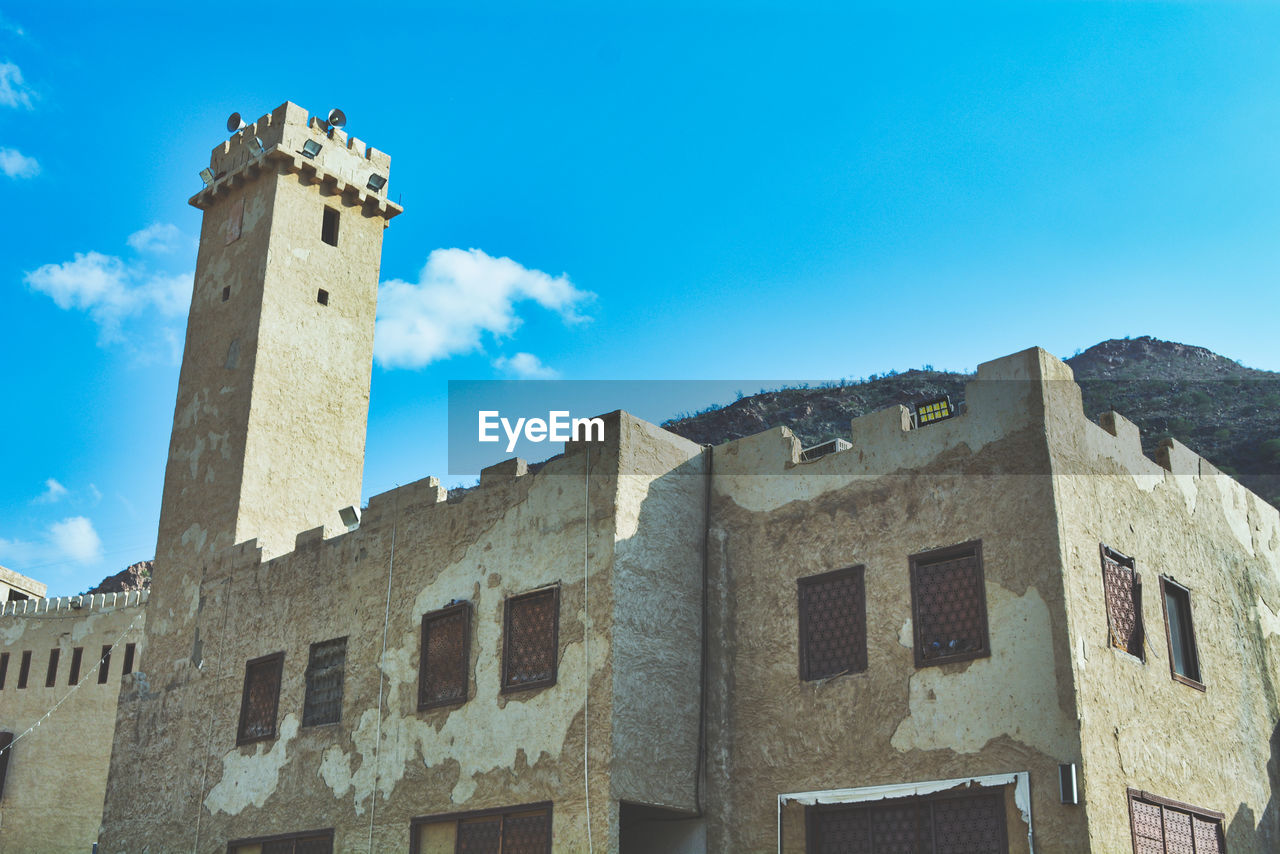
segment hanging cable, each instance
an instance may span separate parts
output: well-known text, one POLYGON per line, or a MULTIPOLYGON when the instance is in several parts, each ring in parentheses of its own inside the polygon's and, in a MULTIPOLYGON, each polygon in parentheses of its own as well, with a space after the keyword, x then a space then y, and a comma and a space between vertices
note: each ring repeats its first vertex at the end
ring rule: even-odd
POLYGON ((373 840, 378 790, 380 778, 380 756, 383 694, 385 681, 383 667, 386 652, 391 598, 398 515, 398 494, 393 509, 391 541, 382 639, 381 654, 378 662, 379 686, 374 755, 374 781, 371 796, 372 800, 370 812, 368 847, 369 854, 373 854, 373 840))
MULTIPOLYGON (((193 845, 193 854, 198 852, 203 810, 202 806, 207 793, 207 786, 209 759, 211 755, 214 736, 215 704, 210 703, 205 751, 202 761, 201 793, 196 805, 195 839, 193 845)), ((224 592, 224 611, 221 628, 218 633, 219 640, 214 667, 219 663, 224 664, 222 679, 231 677, 222 654, 227 640, 227 625, 231 595, 231 581, 234 577, 234 570, 226 582, 224 592)), ((202 572, 198 594, 203 600, 204 590, 205 574, 202 572)), ((203 659, 197 666, 202 668, 203 659)))
POLYGON ((590 447, 584 448, 584 537, 583 560, 584 636, 584 696, 583 701, 584 723, 584 739, 583 756, 585 812, 586 810, 588 853, 593 852, 590 800, 589 761, 589 688, 591 675, 589 641, 592 624, 589 609, 590 600, 588 595, 590 518, 589 477, 590 447))
POLYGON ((38 728, 46 720, 93 675, 94 671, 102 666, 103 661, 109 657, 121 640, 131 631, 135 628, 137 621, 146 611, 141 611, 130 624, 116 639, 98 661, 98 668, 89 668, 79 682, 66 693, 33 724, 20 734, 14 737, 9 744, 0 750, 0 755, 12 750, 14 745, 38 728))

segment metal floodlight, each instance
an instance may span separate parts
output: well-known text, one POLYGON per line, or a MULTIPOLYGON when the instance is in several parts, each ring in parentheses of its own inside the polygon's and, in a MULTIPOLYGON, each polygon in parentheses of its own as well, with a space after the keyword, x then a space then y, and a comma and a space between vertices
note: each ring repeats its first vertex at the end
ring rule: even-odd
POLYGON ((360 512, 359 508, 353 505, 342 508, 339 513, 342 522, 351 530, 358 526, 360 521, 360 512))
POLYGON ((367 188, 376 192, 381 191, 387 182, 387 177, 374 173, 370 175, 367 184, 367 188))
POLYGON ((210 185, 214 181, 214 176, 211 168, 205 168, 200 171, 199 175, 206 186, 210 185))
POLYGON ((956 414, 947 395, 917 404, 915 410, 916 427, 920 427, 952 417, 956 414))
POLYGON ((264 147, 261 141, 258 137, 254 136, 248 140, 248 146, 253 156, 259 156, 264 152, 264 147))
POLYGON ((301 154, 313 160, 322 149, 322 145, 314 140, 307 140, 304 144, 301 154))

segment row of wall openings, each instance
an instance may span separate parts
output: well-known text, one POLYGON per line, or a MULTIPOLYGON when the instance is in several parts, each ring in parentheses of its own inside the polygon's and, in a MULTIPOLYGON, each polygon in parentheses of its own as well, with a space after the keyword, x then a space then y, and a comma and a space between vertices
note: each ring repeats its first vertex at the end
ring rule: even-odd
MULTIPOLYGON (((915 663, 917 668, 990 656, 981 543, 973 542, 914 555, 909 560, 915 663)), ((865 566, 859 565, 797 580, 799 627, 799 670, 801 680, 814 681, 867 670, 865 566)))
MULTIPOLYGON (((279 697, 285 653, 281 651, 246 662, 242 702, 236 740, 237 746, 276 738, 279 697)), ((302 725, 308 727, 341 722, 341 718, 347 637, 311 644, 305 679, 306 686, 302 725)))
MULTIPOLYGON (((73 686, 79 682, 83 663, 83 647, 74 647, 72 651, 72 655, 67 684, 73 686)), ((46 673, 46 687, 56 686, 61 648, 53 648, 50 652, 46 673)), ((23 651, 20 663, 17 688, 24 689, 28 686, 32 657, 31 651, 23 651)), ((105 644, 102 648, 97 683, 104 684, 108 681, 112 646, 105 644)), ((122 675, 133 673, 137 645, 130 643, 125 646, 122 675)), ((0 653, 0 691, 5 687, 10 658, 10 652, 0 653)))
MULTIPOLYGON (((1135 560, 1101 544, 1102 581, 1110 645, 1145 662, 1146 637, 1143 618, 1142 595, 1143 589, 1141 575, 1137 572, 1135 560)), ((1166 638, 1172 679, 1204 691, 1195 636, 1189 589, 1164 576, 1160 576, 1160 593, 1166 628, 1166 638)))
MULTIPOLYGON (((507 598, 504 603, 504 634, 501 677, 501 693, 529 690, 555 685, 558 673, 558 620, 560 604, 559 584, 507 598)), ((471 602, 456 602, 423 616, 422 627, 418 706, 420 710, 464 703, 468 699, 470 675, 471 602)), ((243 745, 276 738, 279 701, 285 654, 282 650, 246 662, 236 745, 243 745)), ((311 644, 306 672, 302 725, 308 727, 341 722, 347 637, 311 644)))

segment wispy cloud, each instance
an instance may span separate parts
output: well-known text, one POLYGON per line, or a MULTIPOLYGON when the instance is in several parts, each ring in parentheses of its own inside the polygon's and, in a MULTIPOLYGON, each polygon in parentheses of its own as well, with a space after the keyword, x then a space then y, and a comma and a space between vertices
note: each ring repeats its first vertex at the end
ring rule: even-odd
POLYGON ((527 268, 507 257, 494 258, 480 250, 449 248, 432 250, 416 284, 394 279, 381 284, 375 340, 375 356, 383 366, 417 368, 448 357, 480 349, 485 333, 497 339, 511 336, 522 322, 516 311, 519 304, 531 302, 559 314, 565 323, 578 323, 587 319, 578 310, 595 296, 574 286, 566 275, 552 276, 539 270, 527 268))
POLYGON ((102 559, 102 542, 91 521, 83 516, 67 518, 52 524, 47 528, 43 539, 36 541, 0 539, 0 562, 16 571, 68 563, 89 564, 102 559))
POLYGON ((0 62, 0 106, 32 109, 35 97, 34 92, 26 86, 19 66, 11 62, 0 62))
POLYGON ((0 147, 0 169, 7 177, 21 179, 36 177, 40 172, 40 167, 38 162, 35 158, 24 155, 16 149, 0 147))
POLYGON ((559 372, 552 368, 543 364, 537 356, 526 352, 520 352, 510 357, 499 357, 493 361, 494 368, 522 379, 553 379, 559 376, 559 372))
POLYGON ((99 324, 104 342, 119 338, 122 319, 153 309, 165 318, 181 317, 189 305, 193 273, 171 275, 153 272, 138 262, 127 263, 116 257, 93 252, 75 254, 73 260, 57 264, 47 264, 25 274, 24 279, 30 287, 51 297, 60 308, 86 311, 99 324))
POLYGON ((139 252, 152 253, 169 253, 195 242, 173 224, 167 223, 154 223, 132 234, 127 239, 129 246, 139 252))
POLYGON ((46 480, 46 491, 35 499, 35 503, 55 503, 68 495, 68 489, 56 480, 56 479, 50 478, 46 480))
POLYGON ((0 30, 6 31, 20 37, 25 37, 27 32, 19 25, 9 20, 0 13, 0 30))

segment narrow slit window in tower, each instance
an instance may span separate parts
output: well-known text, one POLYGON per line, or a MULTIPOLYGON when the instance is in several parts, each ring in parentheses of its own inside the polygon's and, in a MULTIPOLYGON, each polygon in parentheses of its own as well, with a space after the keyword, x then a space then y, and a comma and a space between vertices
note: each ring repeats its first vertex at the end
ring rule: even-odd
POLYGON ((324 208, 322 230, 322 241, 334 247, 338 245, 339 219, 339 211, 333 208, 327 206, 324 208))

